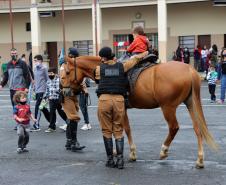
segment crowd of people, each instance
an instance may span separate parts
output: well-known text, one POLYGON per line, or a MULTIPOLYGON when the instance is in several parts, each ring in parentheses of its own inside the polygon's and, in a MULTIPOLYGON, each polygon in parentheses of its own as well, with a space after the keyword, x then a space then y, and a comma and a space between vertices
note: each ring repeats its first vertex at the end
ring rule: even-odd
MULTIPOLYGON (((57 69, 53 68, 46 69, 48 68, 43 64, 43 59, 42 55, 36 55, 33 59, 34 65, 34 71, 26 60, 24 53, 19 59, 17 50, 14 48, 10 50, 11 59, 7 65, 6 71, 4 73, 3 78, 0 85, 0 89, 8 84, 10 92, 10 97, 13 110, 13 113, 16 124, 15 131, 16 129, 19 136, 17 152, 20 153, 28 151, 26 148, 26 146, 29 140, 29 136, 28 127, 32 131, 40 131, 40 123, 41 111, 49 124, 48 129, 44 131, 48 133, 56 131, 56 110, 57 110, 62 119, 65 121, 65 125, 59 127, 66 131, 66 127, 68 123, 68 117, 62 108, 60 101, 60 82, 59 77, 57 74, 57 69), (35 102, 35 106, 34 117, 30 109, 31 94, 35 94, 34 98, 35 102), (32 128, 30 128, 30 117, 33 121, 33 125, 32 128), (49 108, 46 107, 47 103, 49 104, 49 108)), ((87 87, 85 91, 80 93, 80 106, 84 117, 86 129, 84 126, 80 129, 85 130, 90 130, 91 128, 89 121, 87 105, 88 92, 87 87)), ((72 56, 75 48, 70 48, 68 54, 68 55, 72 56)))
MULTIPOLYGON (((219 52, 217 45, 213 44, 211 48, 209 49, 208 50, 205 44, 202 49, 199 45, 194 49, 193 53, 194 61, 194 68, 199 72, 205 72, 205 78, 208 82, 209 91, 210 95, 210 99, 211 103, 212 103, 216 102, 216 96, 215 94, 216 84, 220 82, 221 84, 221 91, 219 100, 217 102, 219 104, 223 104, 225 99, 225 92, 226 86, 225 73, 226 75, 225 62, 226 60, 224 55, 225 49, 226 48, 222 48, 219 52)), ((190 59, 191 55, 189 50, 187 47, 183 48, 179 45, 176 51, 173 55, 173 60, 190 64, 190 59)))
MULTIPOLYGON (((17 124, 16 128, 18 135, 18 142, 17 153, 28 152, 27 146, 29 139, 30 120, 33 121, 32 131, 40 131, 40 117, 42 112, 49 124, 46 133, 51 133, 56 131, 56 110, 65 123, 62 127, 66 132, 66 141, 65 148, 73 152, 86 148, 78 142, 77 134, 78 124, 80 120, 79 111, 79 105, 84 118, 84 125, 80 128, 83 130, 91 130, 87 106, 88 91, 87 86, 89 86, 86 78, 82 83, 80 92, 78 91, 68 76, 69 69, 66 62, 60 62, 60 74, 58 77, 56 68, 47 68, 43 63, 43 59, 42 55, 37 55, 33 57, 34 68, 34 72, 30 63, 26 62, 25 55, 18 58, 17 50, 13 47, 10 54, 12 59, 8 62, 7 67, 0 85, 0 90, 8 83, 13 111, 13 117, 17 124), (30 98, 33 90, 35 94, 35 107, 34 116, 31 112, 30 103, 30 98), (48 101, 49 109, 46 105, 48 101)), ((123 125, 126 115, 124 96, 125 97, 127 93, 127 82, 125 73, 147 56, 150 43, 145 35, 142 27, 136 27, 133 31, 134 40, 128 49, 132 56, 131 58, 123 63, 119 63, 110 47, 104 47, 98 52, 102 62, 94 71, 94 77, 98 85, 97 91, 98 101, 98 118, 103 135, 103 139, 107 157, 106 166, 112 168, 124 169, 124 161, 123 152, 124 148, 123 125), (115 140, 116 150, 116 160, 114 159, 113 150, 113 136, 115 140)), ((217 48, 214 44, 211 50, 207 51, 206 46, 200 51, 198 46, 194 52, 194 58, 197 59, 195 66, 197 70, 204 70, 207 59, 210 64, 207 71, 207 78, 212 102, 216 102, 215 90, 217 81, 221 78, 221 96, 219 102, 224 104, 226 84, 226 49, 222 49, 220 62, 217 61, 217 48)), ((190 60, 190 54, 188 48, 183 49, 178 47, 174 59, 189 64, 190 60)), ((67 55, 73 62, 79 54, 76 48, 69 48, 67 55)))
MULTIPOLYGON (((16 122, 16 128, 18 136, 18 142, 17 153, 21 153, 28 152, 27 145, 29 141, 30 121, 33 120, 32 131, 40 131, 41 124, 40 117, 42 112, 49 124, 46 133, 56 132, 56 109, 65 123, 64 128, 66 132, 66 141, 65 148, 73 152, 86 148, 78 142, 77 135, 78 122, 80 121, 79 110, 79 105, 83 115, 85 124, 80 128, 83 130, 90 130, 91 126, 89 120, 87 105, 88 92, 87 87, 87 78, 81 84, 81 91, 77 93, 67 76, 68 74, 66 71, 67 67, 65 62, 60 63, 60 76, 57 75, 57 69, 53 68, 48 69, 43 63, 43 59, 42 55, 36 55, 33 59, 34 69, 27 63, 24 54, 19 59, 17 51, 14 47, 10 54, 12 59, 8 62, 7 67, 0 85, 0 90, 8 83, 13 111, 13 117, 16 122), (34 115, 32 114, 30 106, 30 99, 32 91, 34 91, 35 106, 34 115), (49 109, 46 105, 47 101, 49 105, 49 109)), ((98 117, 103 135, 104 145, 106 150, 107 158, 106 166, 112 168, 124 169, 124 163, 123 152, 124 148, 123 125, 125 117, 125 110, 124 97, 127 91, 127 80, 123 80, 126 72, 140 61, 144 57, 148 54, 148 43, 145 36, 144 47, 139 50, 136 44, 138 38, 134 40, 135 47, 130 51, 134 56, 124 64, 118 63, 110 47, 106 47, 102 48, 99 53, 102 63, 95 71, 95 77, 99 84, 97 90, 97 94, 99 98, 98 107, 98 117), (117 155, 115 161, 113 154, 113 146, 112 135, 115 139, 117 155), (101 104, 105 105, 105 109, 101 108, 101 104), (114 79, 114 84, 111 83, 114 79)), ((74 59, 80 55, 75 48, 69 48, 68 57, 74 59)), ((138 37, 137 28, 134 32, 134 38, 138 37)))

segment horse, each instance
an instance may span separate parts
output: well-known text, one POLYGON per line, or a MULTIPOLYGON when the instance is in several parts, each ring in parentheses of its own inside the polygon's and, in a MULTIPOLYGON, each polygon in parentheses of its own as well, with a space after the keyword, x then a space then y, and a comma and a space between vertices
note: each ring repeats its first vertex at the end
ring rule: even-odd
MULTIPOLYGON (((208 129, 201 104, 200 95, 201 80, 199 75, 193 67, 187 64, 174 61, 169 61, 171 62, 162 63, 146 69, 141 72, 135 84, 133 93, 129 94, 129 103, 133 108, 144 109, 152 109, 160 107, 169 128, 168 133, 161 147, 160 154, 160 159, 165 159, 168 155, 170 145, 179 130, 179 124, 176 117, 176 109, 181 103, 185 104, 192 120, 193 128, 197 138, 198 146, 198 156, 196 162, 196 168, 204 168, 203 138, 212 150, 218 150, 218 147, 208 129)), ((74 59, 65 56, 65 67, 67 72, 66 79, 74 83, 74 87, 78 88, 82 82, 84 77, 87 77, 95 80, 94 71, 97 66, 101 64, 101 58, 93 56, 81 56, 74 59)), ((127 114, 125 115, 125 121, 123 126, 127 135, 130 148, 130 159, 136 160, 136 148, 133 142, 131 131, 127 114)))

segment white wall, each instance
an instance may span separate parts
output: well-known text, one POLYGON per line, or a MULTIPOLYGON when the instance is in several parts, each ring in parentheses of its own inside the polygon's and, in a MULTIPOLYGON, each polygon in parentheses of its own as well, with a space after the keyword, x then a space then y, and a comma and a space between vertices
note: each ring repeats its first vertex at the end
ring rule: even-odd
MULTIPOLYGON (((226 26, 225 22, 226 18, 226 7, 213 7, 211 1, 205 2, 186 3, 170 4, 167 5, 168 9, 168 54, 169 58, 171 57, 173 50, 175 50, 178 44, 178 36, 192 35, 196 35, 211 34, 211 44, 217 44, 219 48, 223 46, 223 34, 226 34, 226 26)), ((157 5, 149 5, 147 6, 119 8, 103 8, 102 13, 103 43, 112 46, 113 34, 126 34, 131 33, 132 25, 133 21, 145 21, 145 32, 157 32, 157 5), (142 15, 140 19, 136 19, 135 15, 139 11, 142 15)), ((85 10, 75 10, 65 11, 66 40, 69 44, 76 40, 92 40, 92 17, 91 9, 85 10)), ((56 17, 41 18, 42 43, 54 41, 62 42, 62 36, 61 13, 60 11, 56 12, 56 17)), ((26 32, 26 22, 30 22, 30 13, 15 13, 13 17, 14 19, 14 40, 16 44, 21 47, 21 54, 26 48, 26 42, 30 42, 31 40, 30 32, 26 32)), ((0 14, 0 23, 1 27, 0 32, 0 55, 6 58, 9 56, 7 52, 9 49, 11 40, 10 35, 9 14, 0 14)))

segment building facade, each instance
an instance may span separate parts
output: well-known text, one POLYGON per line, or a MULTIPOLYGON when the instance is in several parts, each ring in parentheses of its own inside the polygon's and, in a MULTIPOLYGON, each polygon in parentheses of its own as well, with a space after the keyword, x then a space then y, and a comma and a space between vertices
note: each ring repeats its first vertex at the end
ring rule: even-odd
MULTIPOLYGON (((179 46, 188 47, 192 52, 198 43, 201 46, 207 45, 209 49, 212 44, 216 44, 219 48, 226 47, 226 26, 225 22, 226 14, 226 7, 222 6, 214 6, 213 0, 113 0, 96 0, 98 4, 94 7, 94 0, 65 0, 65 30, 66 48, 73 46, 77 47, 82 55, 95 55, 99 48, 103 46, 111 46, 118 57, 122 54, 132 40, 131 29, 137 25, 142 25, 147 35, 152 41, 152 46, 158 49, 162 60, 171 60, 173 51, 179 46)), ((13 20, 13 35, 15 46, 18 50, 20 54, 24 53, 28 55, 31 50, 35 53, 40 53, 45 54, 48 59, 50 66, 57 66, 57 57, 63 45, 61 1, 59 0, 44 1, 36 0, 12 0, 13 20)), ((0 54, 2 62, 9 60, 9 51, 12 46, 11 41, 8 0, 0 1, 0 54)))

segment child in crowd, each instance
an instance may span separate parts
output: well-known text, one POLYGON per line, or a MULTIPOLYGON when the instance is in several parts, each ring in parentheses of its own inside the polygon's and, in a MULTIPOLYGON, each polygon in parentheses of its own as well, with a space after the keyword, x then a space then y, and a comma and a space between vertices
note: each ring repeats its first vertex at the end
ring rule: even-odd
POLYGON ((214 103, 216 100, 215 91, 216 87, 216 83, 218 75, 219 74, 215 71, 215 67, 214 65, 210 65, 209 71, 207 75, 208 84, 209 92, 211 96, 211 103, 214 103))
POLYGON ((28 144, 29 140, 29 135, 30 121, 30 117, 35 123, 36 121, 36 120, 32 114, 30 108, 30 107, 27 103, 27 96, 26 92, 22 91, 17 91, 14 96, 13 98, 14 104, 15 102, 14 111, 14 119, 16 120, 17 124, 17 133, 19 136, 18 140, 18 144, 17 153, 28 152, 27 148, 26 150, 26 145, 28 144))
POLYGON ((48 71, 49 80, 47 82, 47 87, 46 92, 44 96, 44 99, 48 99, 49 100, 50 114, 50 121, 49 128, 44 132, 48 133, 56 131, 56 123, 55 125, 56 119, 56 110, 57 110, 62 119, 66 122, 67 118, 66 114, 65 113, 62 108, 61 103, 59 99, 60 91, 60 83, 59 78, 55 73, 56 69, 54 68, 50 68, 48 71))
POLYGON ((142 53, 148 50, 150 44, 148 38, 145 36, 143 28, 140 26, 138 26, 133 29, 133 33, 134 41, 132 42, 127 50, 127 52, 132 53, 130 54, 135 55, 141 53, 142 53))

